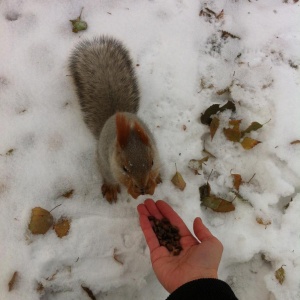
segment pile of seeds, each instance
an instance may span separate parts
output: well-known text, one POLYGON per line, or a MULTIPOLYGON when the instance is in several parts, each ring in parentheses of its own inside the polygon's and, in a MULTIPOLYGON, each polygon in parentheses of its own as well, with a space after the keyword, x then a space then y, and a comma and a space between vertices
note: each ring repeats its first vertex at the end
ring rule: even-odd
POLYGON ((182 250, 182 245, 181 247, 180 240, 181 236, 179 234, 179 229, 175 226, 173 226, 167 218, 162 218, 164 219, 159 220, 152 216, 149 216, 148 219, 152 222, 153 226, 152 227, 159 241, 159 245, 166 247, 170 253, 171 253, 175 256, 179 255, 182 250))

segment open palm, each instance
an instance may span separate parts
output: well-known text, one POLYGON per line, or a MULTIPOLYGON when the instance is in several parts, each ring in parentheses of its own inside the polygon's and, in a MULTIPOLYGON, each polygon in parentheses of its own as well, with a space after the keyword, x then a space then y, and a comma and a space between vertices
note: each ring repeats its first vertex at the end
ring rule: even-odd
POLYGON ((178 215, 168 204, 161 200, 155 202, 149 199, 137 207, 140 217, 140 224, 146 239, 150 252, 152 265, 155 273, 158 279, 167 291, 171 293, 183 284, 196 279, 205 278, 217 278, 217 272, 223 249, 221 242, 211 234, 209 230, 205 227, 200 218, 194 219, 194 232, 198 240, 194 237, 182 220, 178 215), (180 242, 183 249, 178 256, 173 256, 164 246, 160 246, 159 242, 153 230, 150 222, 147 216, 153 216, 158 219, 167 218, 174 225, 178 227, 181 238, 180 242))

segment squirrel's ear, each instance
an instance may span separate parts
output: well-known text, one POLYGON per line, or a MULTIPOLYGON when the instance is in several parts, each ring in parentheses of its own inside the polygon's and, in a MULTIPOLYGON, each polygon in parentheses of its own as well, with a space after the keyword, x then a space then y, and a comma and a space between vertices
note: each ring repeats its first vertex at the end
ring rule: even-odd
POLYGON ((116 115, 116 124, 117 138, 117 142, 121 148, 124 148, 127 144, 129 138, 130 130, 130 125, 124 114, 118 113, 116 115))
POLYGON ((135 132, 139 137, 143 144, 144 144, 148 146, 149 144, 149 138, 147 134, 140 124, 137 122, 135 122, 134 125, 134 130, 135 132))

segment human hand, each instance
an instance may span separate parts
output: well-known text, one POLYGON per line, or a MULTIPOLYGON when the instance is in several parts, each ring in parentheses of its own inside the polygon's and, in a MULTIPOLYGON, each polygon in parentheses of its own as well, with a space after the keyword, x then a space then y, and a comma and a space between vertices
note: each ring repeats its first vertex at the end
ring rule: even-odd
POLYGON ((220 241, 210 233, 199 217, 194 220, 193 229, 198 240, 194 237, 185 224, 175 211, 165 202, 160 200, 155 203, 152 199, 148 199, 142 204, 138 205, 137 209, 139 214, 140 224, 150 251, 151 260, 154 271, 158 279, 165 289, 170 293, 174 291, 182 285, 192 280, 204 278, 219 278, 217 273, 222 254, 223 247, 220 241), (147 216, 153 216, 157 219, 167 218, 174 225, 178 227, 181 238, 180 242, 183 249, 178 256, 173 256, 164 246, 160 246, 159 242, 153 230, 150 222, 147 216))

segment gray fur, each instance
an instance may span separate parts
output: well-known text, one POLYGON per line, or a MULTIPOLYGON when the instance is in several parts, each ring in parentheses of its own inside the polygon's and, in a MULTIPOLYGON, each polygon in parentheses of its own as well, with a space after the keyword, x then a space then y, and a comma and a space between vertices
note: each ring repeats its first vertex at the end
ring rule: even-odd
POLYGON ((79 99, 85 122, 97 139, 98 139, 101 131, 106 121, 118 111, 137 113, 139 106, 139 91, 136 77, 131 59, 127 50, 119 41, 110 37, 102 36, 91 40, 83 40, 74 50, 70 58, 69 68, 75 83, 79 99))

